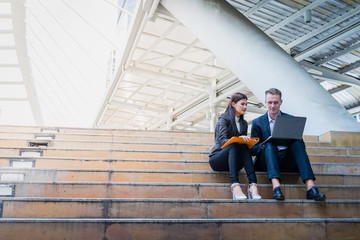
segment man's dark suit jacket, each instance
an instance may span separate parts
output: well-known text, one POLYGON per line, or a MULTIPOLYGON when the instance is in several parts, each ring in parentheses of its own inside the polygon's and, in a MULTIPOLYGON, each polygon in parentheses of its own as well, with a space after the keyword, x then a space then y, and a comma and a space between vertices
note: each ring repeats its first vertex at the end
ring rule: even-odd
MULTIPOLYGON (((256 162, 258 157, 261 152, 261 143, 271 136, 271 132, 269 124, 268 112, 265 113, 265 114, 257 118, 252 121, 251 136, 252 137, 254 137, 259 138, 259 142, 254 146, 250 149, 251 154, 252 156, 256 156, 254 163, 256 166, 256 162)), ((289 117, 289 114, 281 112, 281 115, 288 115, 289 117)))

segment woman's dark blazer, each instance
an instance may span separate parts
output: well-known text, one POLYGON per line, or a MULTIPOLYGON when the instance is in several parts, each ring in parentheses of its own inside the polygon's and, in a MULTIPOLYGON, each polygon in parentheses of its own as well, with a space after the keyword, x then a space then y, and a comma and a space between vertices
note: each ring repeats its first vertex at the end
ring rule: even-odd
MULTIPOLYGON (((242 119, 240 119, 240 133, 238 132, 237 127, 235 121, 235 115, 231 113, 227 112, 220 115, 219 119, 216 125, 215 134, 215 144, 209 154, 209 157, 211 157, 217 152, 221 150, 221 146, 227 142, 230 138, 234 136, 238 136, 247 135, 247 133, 248 125, 246 121, 242 119)), ((230 110, 234 111, 233 109, 230 110)))

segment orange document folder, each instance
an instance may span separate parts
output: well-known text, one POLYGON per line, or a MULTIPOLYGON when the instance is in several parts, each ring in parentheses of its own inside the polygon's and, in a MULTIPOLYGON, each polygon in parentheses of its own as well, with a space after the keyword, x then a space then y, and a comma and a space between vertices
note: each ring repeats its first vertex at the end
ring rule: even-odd
POLYGON ((222 149, 226 147, 231 144, 235 143, 242 144, 246 144, 250 150, 259 140, 259 138, 252 138, 248 141, 246 141, 242 138, 238 137, 233 137, 221 147, 222 149))

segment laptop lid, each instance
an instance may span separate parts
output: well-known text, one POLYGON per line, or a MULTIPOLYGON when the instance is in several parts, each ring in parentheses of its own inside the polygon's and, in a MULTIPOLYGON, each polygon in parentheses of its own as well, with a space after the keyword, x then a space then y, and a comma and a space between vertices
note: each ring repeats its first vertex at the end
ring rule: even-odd
POLYGON ((298 140, 302 138, 303 133, 306 121, 306 117, 287 116, 285 115, 278 115, 275 122, 272 135, 271 138, 275 140, 276 139, 287 140, 298 140))

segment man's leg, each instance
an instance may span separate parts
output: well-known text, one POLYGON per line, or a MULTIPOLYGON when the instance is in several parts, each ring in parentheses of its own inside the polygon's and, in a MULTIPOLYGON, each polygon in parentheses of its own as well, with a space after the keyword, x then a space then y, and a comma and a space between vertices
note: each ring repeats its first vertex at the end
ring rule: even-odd
POLYGON ((307 155, 304 142, 301 140, 293 142, 290 146, 291 152, 296 161, 301 177, 304 183, 306 184, 307 190, 306 198, 309 199, 313 199, 317 201, 323 201, 327 198, 326 197, 323 193, 322 195, 315 186, 314 181, 316 179, 312 170, 312 169, 308 155, 307 155))
POLYGON ((267 168, 268 176, 269 180, 272 181, 272 179, 278 179, 279 183, 281 181, 280 170, 279 161, 277 155, 277 150, 275 145, 271 143, 267 143, 263 149, 263 156, 265 159, 267 168))
MULTIPOLYGON (((289 147, 292 155, 296 162, 299 171, 303 182, 305 183, 309 180, 313 180, 309 182, 313 182, 316 179, 313 172, 308 155, 307 155, 304 142, 300 140, 292 143, 291 143, 289 147)), ((306 184, 309 185, 310 187, 310 184, 306 184)))

